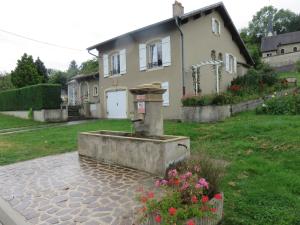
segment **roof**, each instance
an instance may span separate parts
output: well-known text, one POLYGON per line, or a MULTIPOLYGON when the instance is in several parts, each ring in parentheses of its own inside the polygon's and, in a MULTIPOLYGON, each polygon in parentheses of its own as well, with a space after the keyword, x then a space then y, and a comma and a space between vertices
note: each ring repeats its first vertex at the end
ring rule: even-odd
POLYGON ((296 31, 298 32, 292 32, 278 35, 269 37, 263 37, 262 40, 261 47, 261 51, 264 52, 270 51, 277 50, 278 46, 283 45, 296 43, 300 43, 300 31, 296 31))
POLYGON ((84 79, 93 78, 93 77, 95 78, 99 77, 99 72, 95 72, 97 73, 85 74, 79 74, 71 78, 71 80, 69 82, 76 80, 80 80, 84 79))
MULTIPOLYGON (((220 13, 222 17, 225 22, 225 26, 229 29, 232 34, 233 40, 236 41, 236 42, 245 58, 246 58, 248 64, 253 65, 254 65, 254 62, 249 53, 234 24, 227 11, 223 2, 219 2, 219 3, 214 4, 195 10, 178 17, 177 17, 180 21, 184 22, 182 21, 189 19, 190 17, 194 17, 201 16, 201 13, 205 13, 210 11, 212 10, 216 10, 220 13)), ((146 30, 148 30, 155 27, 168 24, 172 24, 176 25, 176 21, 175 23, 176 18, 173 17, 147 26, 121 35, 105 41, 92 46, 87 48, 88 51, 95 49, 99 49, 101 47, 111 43, 119 39, 128 37, 129 36, 137 34, 146 30)))

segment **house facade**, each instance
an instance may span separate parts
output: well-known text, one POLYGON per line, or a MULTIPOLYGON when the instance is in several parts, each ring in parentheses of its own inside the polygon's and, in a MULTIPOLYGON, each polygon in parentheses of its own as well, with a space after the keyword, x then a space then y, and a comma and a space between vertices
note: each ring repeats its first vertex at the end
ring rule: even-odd
POLYGON ((293 32, 277 35, 275 35, 272 33, 266 37, 262 38, 261 48, 263 61, 268 64, 272 67, 280 69, 281 68, 286 68, 287 70, 292 69, 294 64, 300 60, 300 31, 293 32))
POLYGON ((100 117, 100 109, 99 86, 99 73, 94 73, 90 74, 82 74, 74 76, 68 83, 68 106, 78 106, 80 109, 80 113, 82 116, 98 118, 100 117))
POLYGON ((216 68, 212 65, 203 66, 196 72, 197 82, 195 82, 195 72, 192 67, 202 62, 211 61, 222 62, 219 71, 219 89, 224 92, 230 84, 231 80, 238 76, 244 75, 253 62, 246 49, 222 2, 185 14, 184 15, 182 5, 176 1, 173 6, 173 18, 166 20, 120 36, 93 46, 87 50, 97 49, 99 53, 99 61, 100 69, 99 73, 100 89, 100 118, 131 118, 133 111, 133 99, 128 90, 142 84, 160 82, 166 91, 163 97, 163 104, 164 118, 171 119, 181 119, 181 98, 186 95, 211 94, 216 93, 216 68))

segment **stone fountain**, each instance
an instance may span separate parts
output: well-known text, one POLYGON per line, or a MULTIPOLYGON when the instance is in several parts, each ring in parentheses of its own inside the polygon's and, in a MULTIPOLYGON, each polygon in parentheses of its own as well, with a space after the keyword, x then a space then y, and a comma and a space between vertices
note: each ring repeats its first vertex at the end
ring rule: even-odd
POLYGON ((162 104, 163 100, 162 95, 166 90, 161 88, 160 83, 152 83, 139 86, 130 90, 134 97, 134 117, 133 121, 134 131, 130 133, 126 132, 103 130, 92 132, 84 132, 79 134, 78 141, 78 149, 79 155, 90 157, 103 162, 116 164, 144 171, 161 176, 163 176, 170 164, 180 161, 190 156, 190 141, 189 137, 165 135, 163 133, 163 117, 162 104))

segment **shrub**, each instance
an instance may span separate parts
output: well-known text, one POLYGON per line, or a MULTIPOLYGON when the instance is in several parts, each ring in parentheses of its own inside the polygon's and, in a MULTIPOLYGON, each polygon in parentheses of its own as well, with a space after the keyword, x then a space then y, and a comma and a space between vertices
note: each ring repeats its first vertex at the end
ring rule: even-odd
POLYGON ((288 95, 283 97, 277 98, 273 98, 269 100, 266 101, 262 106, 257 108, 256 111, 257 114, 261 114, 280 115, 293 115, 300 114, 300 95, 298 94, 291 94, 293 95, 288 95))
POLYGON ((300 72, 300 60, 298 60, 295 65, 296 71, 299 72, 300 72))
POLYGON ((32 110, 51 109, 55 109, 60 108, 61 100, 61 85, 45 84, 37 84, 39 85, 28 86, 23 88, 10 90, 2 92, 0 92, 0 111, 15 111, 26 110, 32 108, 32 110))
POLYGON ((211 102, 212 105, 222 105, 231 104, 233 103, 233 99, 232 95, 230 95, 225 93, 221 93, 223 94, 215 95, 213 98, 211 102))

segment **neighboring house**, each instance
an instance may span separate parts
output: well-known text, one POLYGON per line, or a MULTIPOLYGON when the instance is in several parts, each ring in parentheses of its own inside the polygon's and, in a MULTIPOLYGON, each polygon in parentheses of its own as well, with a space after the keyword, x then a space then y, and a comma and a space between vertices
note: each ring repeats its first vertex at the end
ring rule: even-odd
POLYGON ((75 106, 88 107, 82 114, 89 117, 100 117, 100 108, 99 101, 100 103, 99 92, 99 73, 95 73, 91 74, 83 75, 84 74, 74 76, 68 83, 68 105, 71 106, 75 106))
POLYGON ((300 59, 300 31, 296 31, 298 32, 294 32, 277 35, 273 35, 271 32, 267 37, 262 37, 261 49, 262 53, 263 61, 267 63, 272 67, 284 70, 288 70, 292 69, 294 64, 300 59))
POLYGON ((222 68, 218 71, 221 73, 219 85, 221 91, 225 91, 230 84, 231 80, 240 75, 244 75, 248 68, 253 65, 253 61, 248 52, 223 3, 219 3, 185 14, 183 6, 177 1, 173 5, 173 17, 146 27, 133 31, 98 44, 88 48, 88 50, 98 49, 100 69, 99 73, 100 87, 100 100, 101 118, 131 118, 133 110, 133 99, 128 90, 141 84, 157 82, 161 82, 163 88, 168 89, 163 97, 164 118, 171 119, 180 119, 182 107, 181 102, 181 97, 190 94, 209 94, 216 93, 216 71, 212 65, 202 67, 197 77, 197 91, 195 87, 195 76, 192 67, 204 61, 215 60, 222 61, 222 68))

